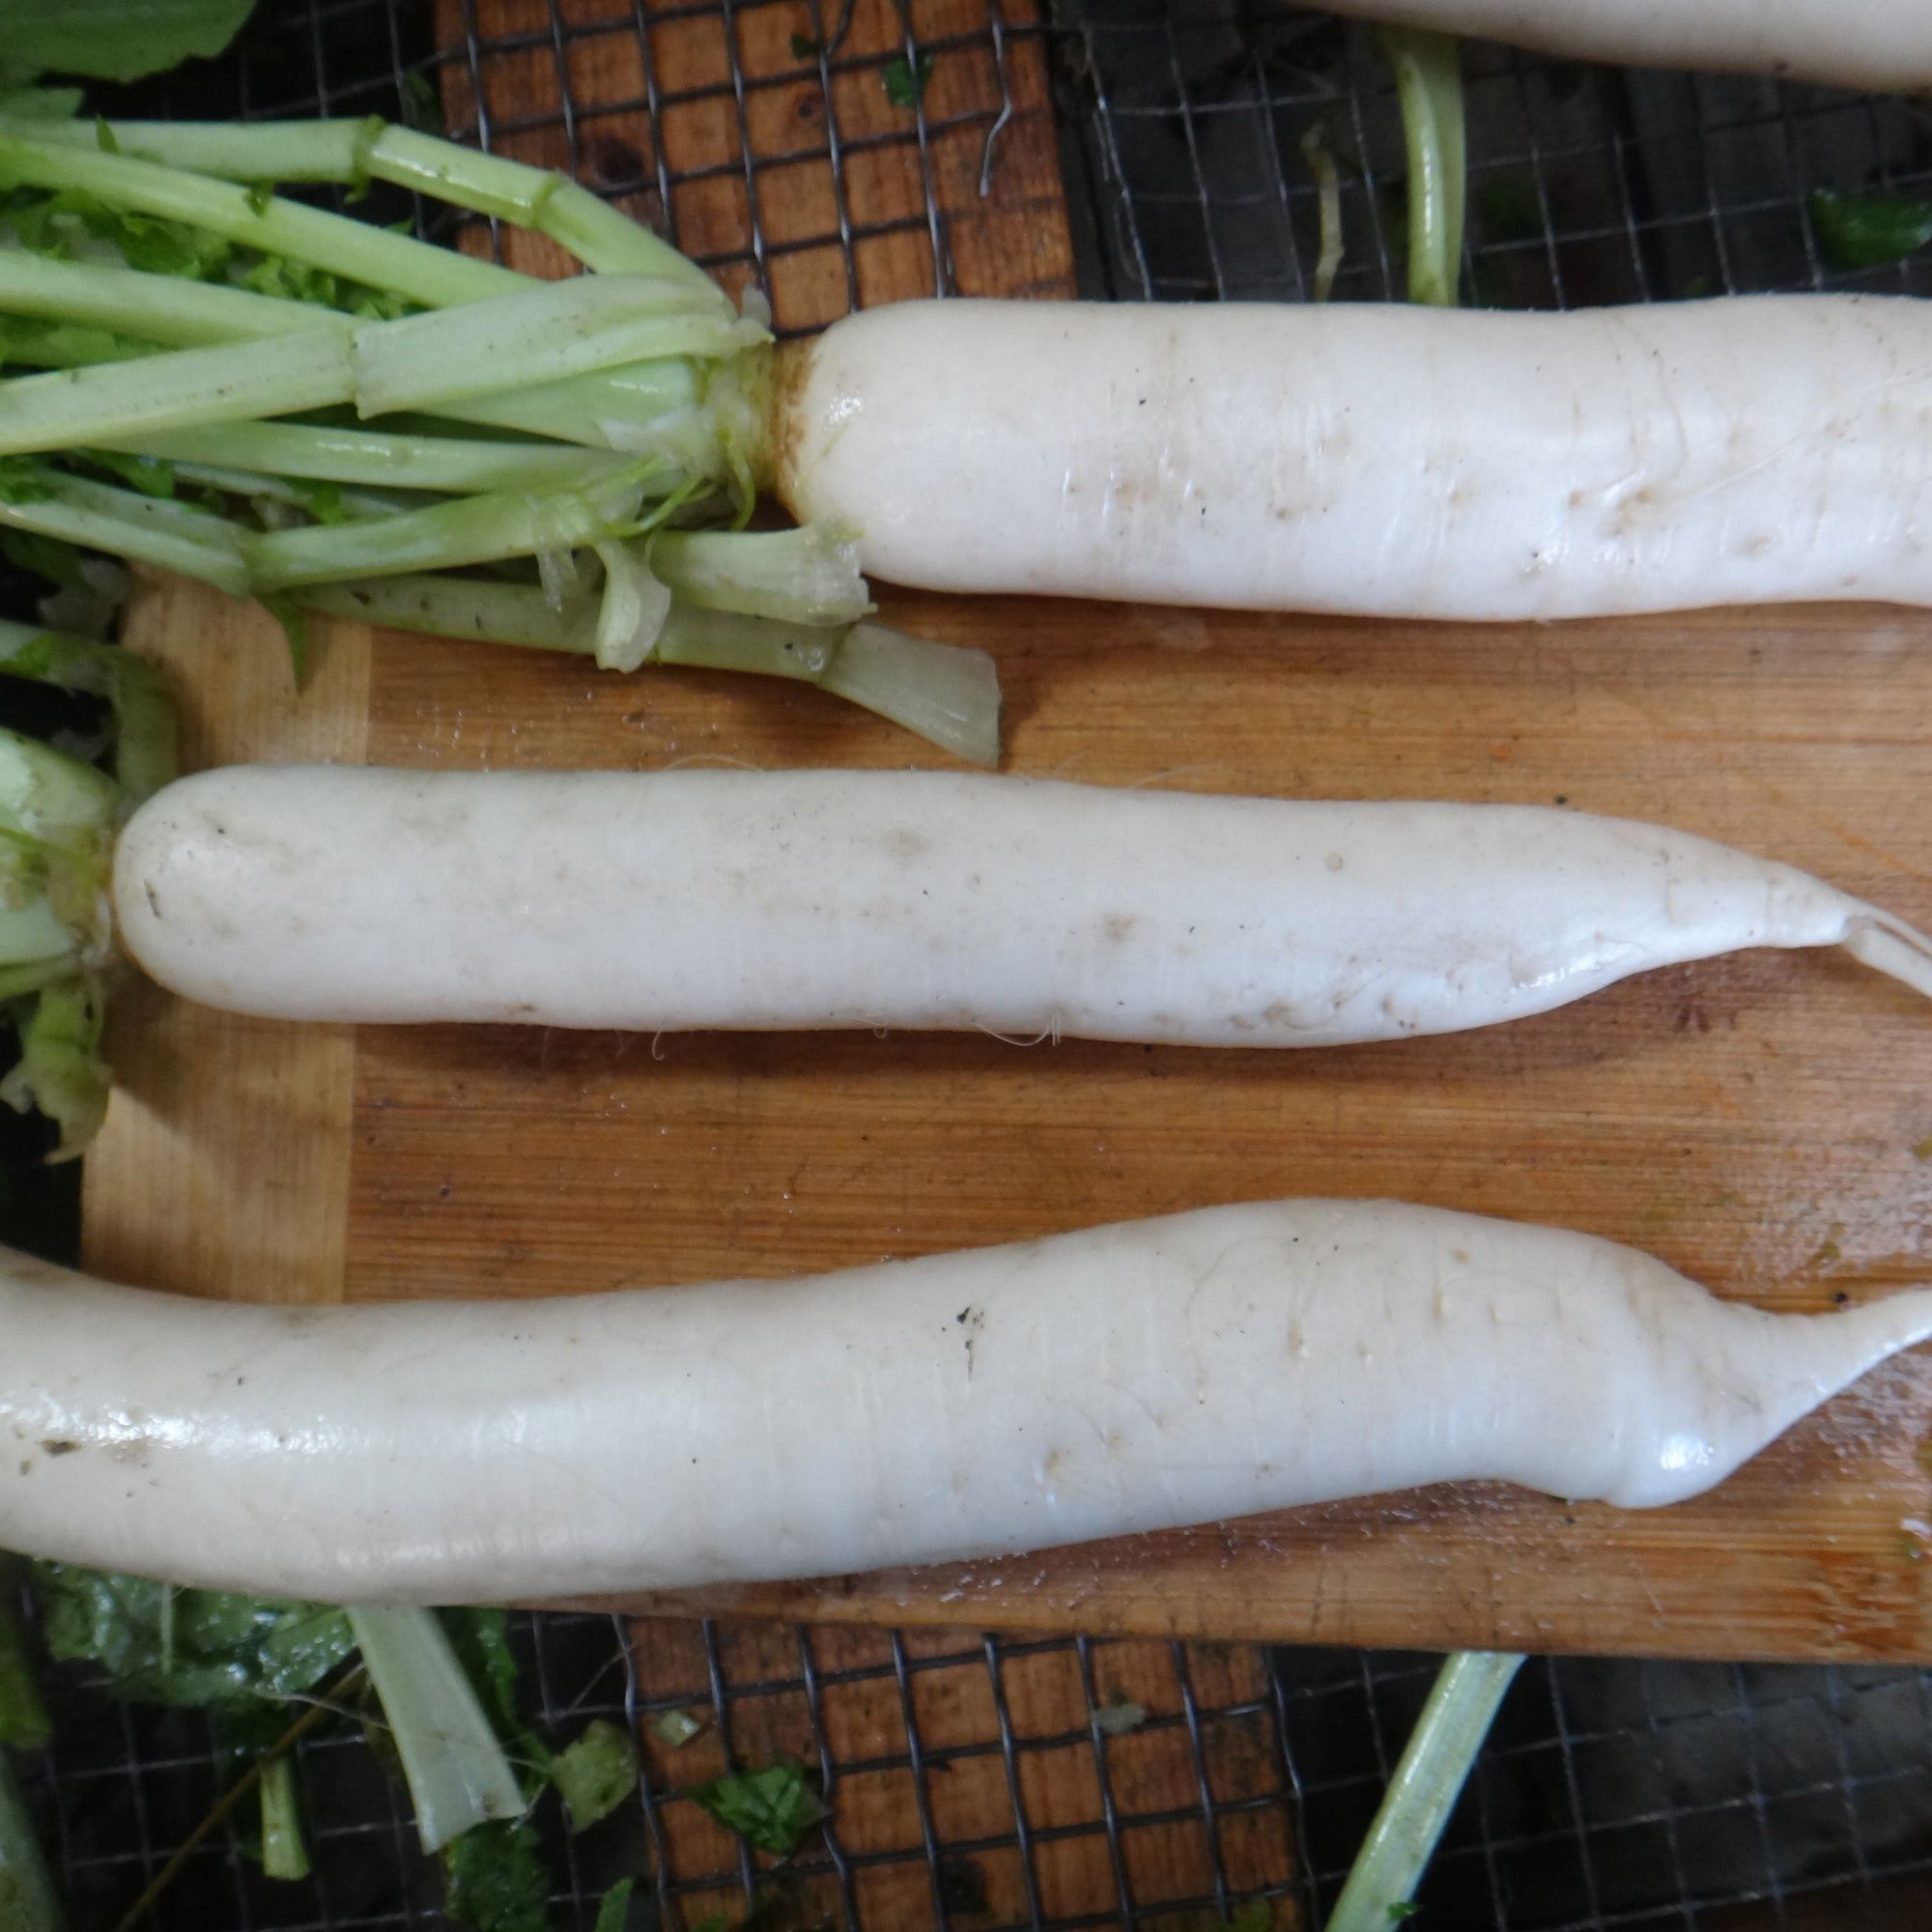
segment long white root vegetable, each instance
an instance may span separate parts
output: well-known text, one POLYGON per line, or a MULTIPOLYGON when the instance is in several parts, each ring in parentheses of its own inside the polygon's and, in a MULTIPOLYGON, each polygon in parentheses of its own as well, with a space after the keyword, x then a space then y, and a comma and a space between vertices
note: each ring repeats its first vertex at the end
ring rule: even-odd
POLYGON ((1932 90, 1932 14, 1913 0, 1331 0, 1332 11, 1357 17, 1464 34, 1569 57, 1645 67, 1770 74, 1896 94, 1932 90))
POLYGON ((1899 298, 1748 298, 1561 314, 1424 311, 1401 305, 1086 305, 986 301, 905 302, 854 315, 780 355, 776 486, 794 513, 856 532, 863 567, 881 578, 927 587, 1453 619, 1548 619, 1733 604, 1855 599, 1932 604, 1932 304, 1899 298))
POLYGON ((1679 832, 1549 809, 1225 798, 934 773, 458 774, 327 767, 236 767, 199 775, 161 791, 128 822, 114 862, 113 899, 122 944, 150 976, 197 1002, 261 1015, 373 1021, 506 1021, 639 1030, 892 1026, 1222 1045, 1316 1045, 1461 1030, 1545 1010, 1643 969, 1749 947, 1839 947, 1932 994, 1932 941, 1809 875, 1679 832))
POLYGON ((1932 1334, 1932 1291, 1915 1290, 1846 1313, 1790 1318, 1719 1301, 1649 1256, 1589 1236, 1393 1204, 1305 1202, 1227 1208, 786 1283, 744 1282, 520 1303, 430 1302, 297 1310, 167 1299, 15 1260, 0 1283, 0 1547, 209 1585, 355 1603, 448 1603, 594 1594, 997 1554, 1450 1480, 1483 1478, 1641 1508, 1708 1490, 1823 1400, 1889 1354, 1932 1334))

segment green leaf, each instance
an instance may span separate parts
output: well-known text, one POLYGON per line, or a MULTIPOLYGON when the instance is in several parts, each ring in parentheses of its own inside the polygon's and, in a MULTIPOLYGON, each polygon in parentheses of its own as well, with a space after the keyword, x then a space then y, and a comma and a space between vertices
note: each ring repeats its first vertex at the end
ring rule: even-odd
POLYGON ((173 464, 159 458, 90 449, 70 452, 75 459, 89 467, 114 476, 141 495, 159 499, 172 499, 176 493, 176 475, 173 464))
POLYGON ((210 58, 223 52, 246 19, 254 0, 41 0, 41 4, 7 9, 5 56, 10 71, 31 75, 45 71, 124 82, 168 70, 190 58, 210 58))
POLYGON ((1932 202, 1879 192, 1844 192, 1823 187, 1814 189, 1809 200, 1811 222, 1822 261, 1834 272, 1851 272, 1894 265, 1932 242, 1932 202))
POLYGON ((755 1771, 724 1777, 689 1788, 686 1794, 704 1810, 755 1848, 778 1857, 790 1857, 809 1831, 827 1815, 827 1808, 811 1776, 797 1762, 780 1761, 755 1771))
MULTIPOLYGON (((60 1662, 89 1662, 104 1672, 108 1693, 122 1700, 218 1707, 307 1693, 339 1666, 355 1647, 348 1621, 341 1611, 310 1603, 258 1600, 231 1594, 178 1589, 147 1579, 59 1564, 38 1564, 33 1571, 48 1653, 60 1662)), ((62 1444, 41 1444, 43 1453, 62 1454, 62 1444)))
POLYGON ((628 1731, 608 1719, 590 1721, 578 1740, 551 1761, 550 1776, 563 1800, 572 1832, 582 1832, 606 1818, 636 1789, 640 1770, 636 1743, 628 1731))
MULTIPOLYGON (((63 588, 78 589, 88 587, 81 567, 82 554, 76 547, 62 540, 26 531, 0 529, 0 555, 15 568, 35 574, 63 588)), ((5 495, 4 478, 11 459, 0 459, 0 502, 20 500, 5 495)))
POLYGON ((484 1823, 462 1833, 444 1849, 445 1890, 444 1911, 451 1922, 480 1932, 549 1932, 548 1901, 549 1886, 536 1833, 528 1824, 520 1821, 484 1823))
POLYGON ((593 1932, 623 1932, 634 1886, 634 1880, 626 1878, 617 1882, 601 1901, 593 1927, 593 1932))
POLYGON ((0 504, 23 505, 49 500, 56 494, 53 471, 42 457, 28 455, 8 455, 0 458, 0 504))
POLYGON ((895 56, 886 64, 882 73, 883 88, 889 101, 896 107, 910 109, 918 104, 933 71, 934 57, 927 53, 920 53, 915 63, 910 63, 903 54, 895 56))

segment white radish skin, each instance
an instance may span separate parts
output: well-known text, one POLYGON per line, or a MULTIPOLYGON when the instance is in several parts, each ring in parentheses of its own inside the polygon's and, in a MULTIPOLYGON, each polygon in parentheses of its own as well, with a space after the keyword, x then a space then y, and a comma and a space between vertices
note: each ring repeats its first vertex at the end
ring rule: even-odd
POLYGON ((1932 1333, 1932 1291, 1911 1291, 1841 1315, 1786 1318, 1719 1301, 1651 1257, 1589 1236, 1399 1205, 1305 1202, 1236 1207, 785 1283, 744 1282, 523 1303, 440 1302, 299 1310, 175 1300, 17 1261, 0 1284, 0 1547, 216 1587, 357 1603, 450 1603, 602 1594, 992 1555, 1449 1480, 1485 1478, 1637 1508, 1669 1503, 1712 1487, 1804 1413, 1885 1356, 1932 1333))
POLYGON ((1779 75, 1886 93, 1920 92, 1932 87, 1932 15, 1918 0, 1333 0, 1334 11, 1371 20, 1443 30, 1569 57, 1638 66, 1779 75))
POLYGON ((854 531, 868 574, 924 587, 1447 619, 1552 619, 1722 605, 1848 599, 1932 604, 1932 304, 1899 298, 1743 298, 1559 314, 1444 311, 1401 305, 1092 304, 949 300, 895 303, 844 318, 780 365, 777 487, 794 513, 854 531))
POLYGON ((503 1021, 626 1029, 898 1027, 1236 1046, 1334 1044, 1466 1029, 1548 1009, 1643 969, 1745 948, 1842 945, 1932 994, 1932 946, 1872 908, 1800 871, 1669 830, 1541 808, 1263 801, 935 773, 473 774, 324 767, 232 767, 168 786, 133 816, 116 853, 113 896, 122 942, 161 984, 206 1005, 274 1017, 394 1022, 503 1021))

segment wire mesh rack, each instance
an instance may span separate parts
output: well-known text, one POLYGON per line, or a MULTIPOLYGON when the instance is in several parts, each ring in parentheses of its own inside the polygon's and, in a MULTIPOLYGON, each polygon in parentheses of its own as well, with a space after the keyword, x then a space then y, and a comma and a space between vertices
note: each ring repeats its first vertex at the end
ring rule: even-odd
MULTIPOLYGON (((1311 142, 1337 165, 1345 246, 1337 295, 1384 298, 1400 289, 1403 149, 1392 89, 1364 32, 1281 6, 1062 0, 1043 14, 1027 0, 265 0, 237 55, 103 106, 191 115, 385 113, 572 171, 665 230, 733 287, 764 286, 782 330, 807 330, 881 295, 1004 288, 1154 298, 1306 298, 1322 237, 1311 142)), ((553 1737, 602 1715, 638 1727, 647 1763, 639 1801, 579 1840, 549 1831, 555 1923, 584 1929, 615 1878, 638 1877, 631 1925, 673 1928, 759 1909, 768 1927, 1213 1926, 1264 1898, 1281 1925, 1321 1922, 1430 1684, 1431 1660, 1403 1655, 553 1615, 515 1622, 528 1695, 553 1737), (831 1809, 826 1826, 781 1870, 729 1835, 684 1794, 695 1781, 788 1754, 818 1770, 831 1809), (677 1710, 701 1726, 676 1747, 651 1722, 677 1710)), ((1738 1926, 1794 1918, 1810 1894, 1833 1900, 1821 1923, 1923 1923, 1932 1861, 1932 1674, 1907 1670, 1662 1664, 1537 1660, 1520 1676, 1420 1896, 1431 1924, 1476 1927, 1738 1926)), ((1470 47, 1470 297, 1538 306, 1829 285, 1927 291, 1926 266, 1833 274, 1807 211, 1811 190, 1932 182, 1932 132, 1920 109, 1784 85, 1583 69, 1470 47)), ((316 1869, 298 1885, 263 1881, 231 1823, 196 1839, 220 1785, 215 1739, 198 1714, 114 1707, 61 1685, 56 1747, 31 1768, 31 1791, 81 1932, 105 1931, 171 1860, 181 1871, 142 1923, 172 1932, 381 1932, 438 1924, 436 1872, 416 1852, 403 1801, 353 1723, 304 1739, 297 1759, 316 1869)), ((522 237, 476 237, 516 258, 522 237)))

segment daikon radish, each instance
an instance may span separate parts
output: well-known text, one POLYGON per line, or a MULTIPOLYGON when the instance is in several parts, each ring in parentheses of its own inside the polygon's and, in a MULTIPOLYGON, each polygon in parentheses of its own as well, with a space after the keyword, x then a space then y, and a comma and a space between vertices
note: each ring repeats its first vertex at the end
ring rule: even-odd
POLYGON ((1880 92, 1916 93, 1932 89, 1932 17, 1923 7, 1892 0, 1331 0, 1332 11, 1356 17, 1480 37, 1561 56, 1642 67, 1771 74, 1880 92))
POLYGON ((780 354, 774 424, 776 491, 796 515, 853 531, 867 573, 929 588, 1472 620, 1552 619, 1719 605, 1852 599, 1932 604, 1932 303, 1900 298, 1792 297, 1737 298, 1556 314, 1425 311, 1403 305, 1129 304, 917 301, 864 311, 780 354))
POLYGON ((1916 1290, 1839 1314, 1784 1317, 1720 1301, 1652 1258, 1591 1236, 1383 1202, 1240 1206, 781 1283, 741 1282, 508 1304, 450 1301, 303 1309, 198 1302, 100 1284, 16 1257, 0 1282, 0 1547, 211 1586, 337 1602, 437 1604, 601 1594, 991 1555, 1451 1480, 1481 1477, 1634 1508, 1666 1504, 1709 1489, 1826 1398, 1891 1352, 1932 1335, 1932 1291, 1916 1290))
POLYGON ((375 1021, 506 1021, 633 1030, 892 1026, 1236 1046, 1330 1044, 1456 1031, 1547 1010, 1638 971, 1749 947, 1838 947, 1932 994, 1932 944, 1887 915, 1802 872, 1671 830, 1543 808, 1225 798, 936 773, 447 773, 320 767, 236 767, 172 784, 134 813, 115 855, 111 896, 122 946, 161 984, 208 1005, 276 1017, 375 1021))

